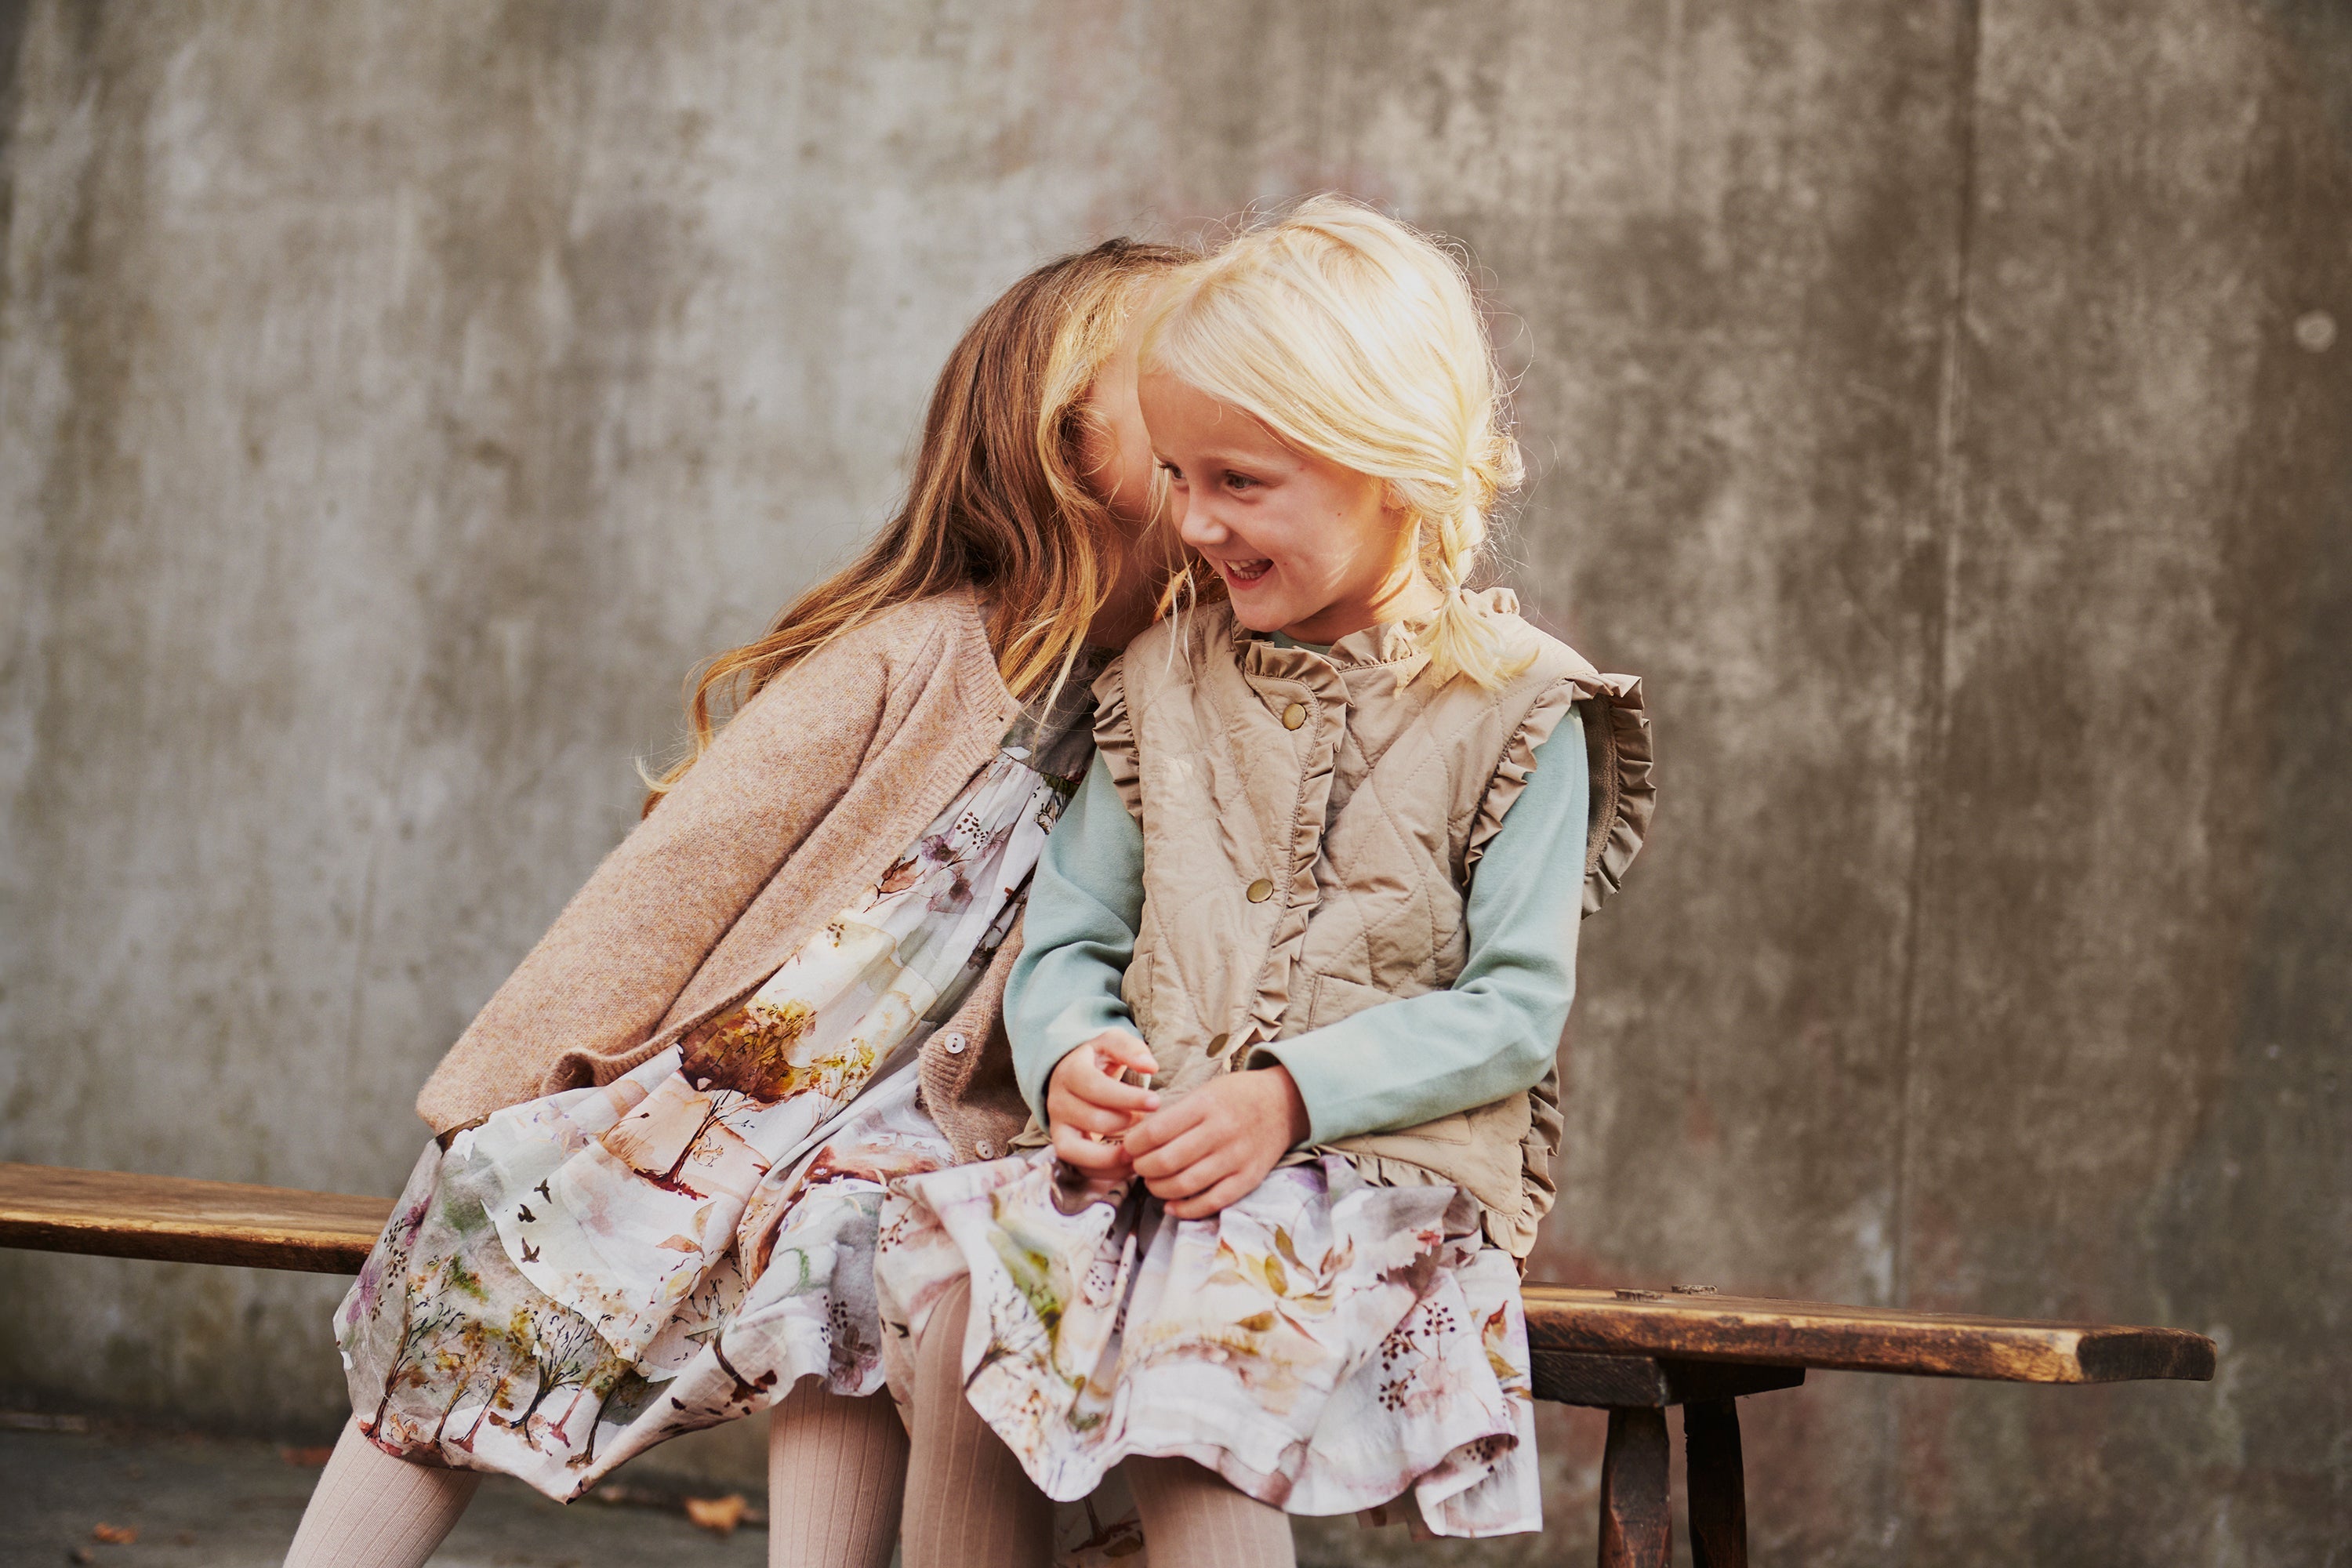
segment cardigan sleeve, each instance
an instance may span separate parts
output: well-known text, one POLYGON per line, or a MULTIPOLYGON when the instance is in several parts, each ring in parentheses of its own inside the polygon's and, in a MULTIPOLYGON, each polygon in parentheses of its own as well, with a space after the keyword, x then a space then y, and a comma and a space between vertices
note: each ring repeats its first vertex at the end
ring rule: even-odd
POLYGON ((1253 1067, 1278 1061, 1289 1070, 1310 1116, 1310 1142, 1324 1143, 1360 1133, 1415 1126, 1533 1087, 1551 1066, 1571 1007, 1591 790, 1580 714, 1572 712, 1535 752, 1536 765, 1513 800, 1475 868, 1466 900, 1466 963, 1450 989, 1381 1004, 1319 1029, 1259 1046, 1251 1054, 1253 1067))
POLYGON ((706 754, 609 855, 436 1068, 416 1100, 419 1116, 441 1133, 499 1109, 592 1079, 593 1059, 623 1054, 652 1035, 710 952, 853 782, 885 725, 893 689, 887 617, 839 638, 777 676, 723 727, 706 754))

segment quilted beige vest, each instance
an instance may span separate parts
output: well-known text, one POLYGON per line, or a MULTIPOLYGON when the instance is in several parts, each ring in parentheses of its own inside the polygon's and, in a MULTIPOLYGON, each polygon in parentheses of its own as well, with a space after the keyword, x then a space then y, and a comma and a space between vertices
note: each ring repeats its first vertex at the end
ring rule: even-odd
MULTIPOLYGON (((1617 887, 1642 841, 1652 809, 1649 736, 1637 679, 1605 674, 1521 619, 1507 590, 1473 596, 1534 661, 1499 689, 1419 679, 1427 662, 1401 624, 1372 627, 1341 639, 1327 655, 1271 643, 1239 627, 1222 603, 1147 630, 1097 681, 1097 744, 1145 839, 1144 905, 1123 994, 1161 1069, 1154 1083, 1171 1096, 1252 1062, 1253 1047, 1326 1026, 1381 1002, 1450 987, 1465 963, 1465 893, 1472 868, 1534 767, 1533 753, 1571 708, 1582 704, 1592 781, 1592 822, 1581 874, 1588 915, 1617 887)), ((1556 1068, 1537 1089, 1410 1129, 1347 1138, 1332 1144, 1376 1182, 1454 1184, 1479 1203, 1490 1241, 1525 1258, 1554 1194, 1549 1165, 1561 1132, 1556 1068)))

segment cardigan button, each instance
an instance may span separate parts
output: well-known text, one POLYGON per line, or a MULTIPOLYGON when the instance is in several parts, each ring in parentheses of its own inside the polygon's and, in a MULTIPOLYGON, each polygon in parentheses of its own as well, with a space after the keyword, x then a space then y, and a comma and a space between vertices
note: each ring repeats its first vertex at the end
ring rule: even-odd
POLYGON ((950 1032, 942 1037, 942 1047, 948 1054, 954 1055, 961 1054, 965 1050, 967 1043, 964 1036, 959 1032, 950 1032))
POLYGON ((1263 903, 1272 895, 1273 885, 1269 879, 1261 877, 1250 883, 1245 890, 1245 897, 1251 903, 1263 903))
POLYGON ((1226 1033, 1219 1033, 1209 1040, 1206 1049, 1209 1056, 1215 1057, 1224 1052, 1231 1037, 1226 1033))
POLYGON ((1286 730, 1296 731, 1305 723, 1307 711, 1303 704, 1292 701, 1282 712, 1281 721, 1286 730))
POLYGON ((992 1143, 986 1140, 980 1140, 974 1145, 975 1152, 982 1161, 994 1159, 995 1153, 992 1143))

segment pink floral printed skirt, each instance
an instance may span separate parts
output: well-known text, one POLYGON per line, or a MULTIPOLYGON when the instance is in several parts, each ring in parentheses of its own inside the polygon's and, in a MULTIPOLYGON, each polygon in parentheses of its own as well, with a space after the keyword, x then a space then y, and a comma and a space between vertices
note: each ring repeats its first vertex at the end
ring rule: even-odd
POLYGON ((400 1203, 335 1320, 357 1420, 380 1448, 406 1457, 512 1474, 555 1499, 576 1498, 628 1457, 669 1436, 764 1409, 811 1375, 844 1395, 878 1393, 882 1381, 871 1259, 885 1183, 953 1163, 953 1148, 917 1101, 916 1052, 985 969, 1011 927, 1045 836, 1073 788, 1066 760, 1033 728, 1017 730, 1003 752, 876 882, 803 942, 752 996, 612 1082, 513 1105, 424 1151, 400 1203))
MULTIPOLYGON (((554 1239, 508 1252, 495 1217, 508 1206, 506 1173, 477 1129, 426 1152, 337 1321, 358 1420, 380 1447, 411 1458, 514 1475, 551 1497, 567 1500, 585 1492, 625 1459, 670 1436, 763 1409, 808 1375, 839 1394, 872 1394, 881 1387, 878 1323, 872 1283, 873 1246, 885 1183, 891 1175, 952 1163, 952 1149, 914 1101, 911 1072, 865 1095, 841 1126, 774 1186, 793 1189, 764 1212, 746 1250, 728 1249, 671 1276, 688 1282, 663 1311, 629 1320, 658 1327, 651 1337, 619 1331, 614 1312, 587 1295, 587 1285, 639 1282, 628 1254, 665 1242, 629 1214, 601 1217, 597 1231, 622 1243, 617 1270, 567 1269, 554 1294, 524 1271, 561 1253, 554 1239)), ((563 1116, 586 1133, 641 1079, 532 1101, 535 1121, 563 1116)), ((637 1070, 657 1080, 675 1073, 676 1062, 659 1058, 637 1070)), ((542 1221, 551 1205, 526 1194, 518 1206, 542 1221)))
POLYGON ((1052 1499, 1083 1498, 1128 1454, 1190 1457, 1256 1499, 1305 1516, 1376 1510, 1411 1492, 1426 1530, 1441 1536, 1487 1536, 1541 1529, 1527 1337, 1515 1260, 1482 1241, 1475 1205, 1451 1186, 1375 1186, 1341 1155, 1276 1170, 1251 1194, 1208 1220, 1173 1221, 1138 1184, 1066 1215, 1056 1203, 1050 1150, 898 1179, 883 1204, 876 1271, 886 1377, 904 1405, 920 1338, 941 1295, 968 1275, 972 1301, 962 1353, 969 1400, 1052 1499))

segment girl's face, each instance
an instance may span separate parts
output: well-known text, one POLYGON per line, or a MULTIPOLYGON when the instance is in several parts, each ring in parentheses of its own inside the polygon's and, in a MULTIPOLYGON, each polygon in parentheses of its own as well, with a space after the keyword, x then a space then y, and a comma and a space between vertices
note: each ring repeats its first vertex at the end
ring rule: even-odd
POLYGON ((1435 607, 1440 596, 1418 567, 1414 528, 1407 513, 1391 506, 1384 482, 1285 445, 1257 420, 1168 374, 1154 372, 1140 377, 1139 402, 1154 450, 1169 475, 1180 537, 1219 574, 1240 623, 1255 632, 1283 631, 1302 643, 1327 644, 1365 626, 1420 615, 1435 607))

